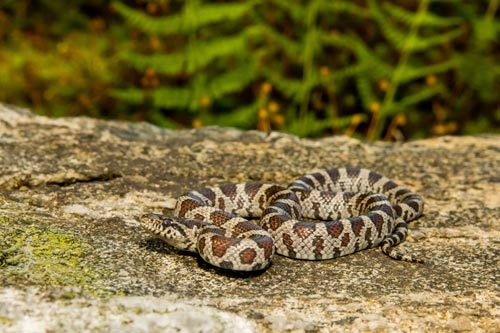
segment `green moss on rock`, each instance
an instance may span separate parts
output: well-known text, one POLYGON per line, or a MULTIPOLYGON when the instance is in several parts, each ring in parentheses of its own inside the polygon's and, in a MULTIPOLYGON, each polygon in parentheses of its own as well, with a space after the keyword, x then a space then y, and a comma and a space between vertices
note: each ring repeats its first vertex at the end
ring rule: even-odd
POLYGON ((92 247, 82 238, 72 233, 53 227, 22 219, 14 221, 7 218, 0 218, 0 274, 3 286, 16 285, 63 286, 75 286, 82 290, 96 294, 105 294, 99 286, 100 277, 102 273, 96 271, 94 267, 86 262, 87 257, 92 255, 92 247))

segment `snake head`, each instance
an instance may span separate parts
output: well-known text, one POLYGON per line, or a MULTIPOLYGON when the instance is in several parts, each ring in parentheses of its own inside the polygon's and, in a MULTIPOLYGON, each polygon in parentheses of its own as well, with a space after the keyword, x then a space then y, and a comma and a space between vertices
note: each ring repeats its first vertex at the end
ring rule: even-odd
POLYGON ((196 252, 196 240, 199 229, 204 222, 193 220, 183 219, 156 214, 146 214, 141 217, 140 223, 143 228, 154 235, 158 237, 170 245, 178 249, 192 252, 196 252))

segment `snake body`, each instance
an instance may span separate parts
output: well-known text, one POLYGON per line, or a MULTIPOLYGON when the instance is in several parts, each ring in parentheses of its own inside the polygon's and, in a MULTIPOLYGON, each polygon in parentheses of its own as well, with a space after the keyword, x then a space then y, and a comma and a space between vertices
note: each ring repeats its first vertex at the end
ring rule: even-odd
POLYGON ((267 268, 274 253, 297 259, 321 260, 335 258, 380 245, 384 253, 395 259, 414 262, 420 261, 412 256, 400 254, 393 247, 405 240, 408 231, 406 222, 419 217, 423 211, 423 199, 417 194, 397 184, 388 178, 368 169, 350 168, 339 168, 319 171, 303 176, 285 187, 274 184, 244 183, 227 185, 192 191, 178 198, 173 217, 156 214, 147 214, 141 217, 141 223, 144 228, 178 249, 199 253, 204 260, 217 267, 238 271, 254 271, 267 268), (260 218, 257 225, 247 218, 260 218), (304 219, 322 220, 313 222, 304 219))

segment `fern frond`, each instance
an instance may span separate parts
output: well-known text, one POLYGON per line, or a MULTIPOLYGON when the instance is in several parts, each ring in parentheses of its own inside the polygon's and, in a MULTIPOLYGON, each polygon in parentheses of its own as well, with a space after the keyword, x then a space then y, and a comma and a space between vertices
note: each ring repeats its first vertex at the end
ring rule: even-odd
POLYGON ((303 61, 302 46, 301 44, 283 35, 274 29, 270 26, 266 25, 260 25, 252 27, 253 34, 258 36, 264 39, 269 46, 274 48, 278 47, 279 49, 283 50, 286 56, 299 62, 303 61))
POLYGON ((112 3, 113 8, 121 15, 126 18, 127 22, 136 28, 144 32, 159 35, 167 35, 177 33, 183 33, 196 31, 200 28, 211 24, 230 21, 239 19, 245 15, 250 14, 257 1, 249 1, 238 3, 228 3, 206 4, 196 7, 196 10, 189 10, 189 7, 185 7, 183 12, 165 17, 153 17, 142 12, 131 8, 118 1, 112 3))
POLYGON ((243 32, 231 37, 225 37, 207 41, 200 41, 191 47, 189 49, 188 62, 186 68, 187 72, 191 73, 204 67, 216 59, 229 56, 236 57, 243 57, 247 55, 246 47, 247 37, 245 31, 243 32))
POLYGON ((237 68, 231 70, 223 74, 218 76, 211 81, 208 85, 209 96, 213 99, 220 98, 227 94, 232 93, 239 92, 251 84, 252 81, 255 80, 257 73, 255 64, 251 63, 247 63, 237 68))
POLYGON ((281 75, 278 71, 268 67, 269 68, 264 68, 262 74, 265 79, 270 83, 272 87, 279 91, 285 97, 291 99, 297 95, 298 91, 300 91, 300 86, 301 84, 300 80, 294 79, 283 80, 281 75))
POLYGON ((161 17, 153 17, 135 9, 129 7, 119 1, 113 1, 112 6, 121 16, 125 18, 128 24, 146 33, 161 35, 168 35, 178 31, 182 21, 182 17, 179 15, 173 15, 167 18, 161 17))
POLYGON ((181 25, 180 31, 183 32, 195 31, 210 24, 220 23, 239 20, 246 15, 252 15, 254 7, 260 1, 252 0, 242 2, 220 3, 197 5, 194 10, 185 15, 184 20, 187 24, 181 25))
MULTIPOLYGON (((444 27, 456 26, 463 22, 463 18, 457 17, 445 17, 436 15, 430 12, 425 12, 419 19, 419 25, 423 26, 444 27)), ((385 11, 392 17, 396 20, 409 26, 415 22, 416 18, 415 12, 406 10, 399 6, 393 4, 389 2, 384 2, 382 5, 385 11)))
POLYGON ((460 28, 455 29, 438 35, 423 38, 416 36, 413 38, 409 37, 407 41, 403 45, 404 50, 412 51, 416 51, 425 50, 437 45, 441 45, 447 43, 460 36, 464 34, 464 29, 460 28))
POLYGON ((348 48, 354 52, 358 61, 357 67, 357 71, 365 70, 365 74, 375 81, 383 78, 387 78, 391 76, 394 70, 392 66, 380 58, 360 39, 357 36, 341 34, 327 34, 323 32, 320 32, 320 38, 323 44, 326 45, 335 46, 344 49, 348 48))
POLYGON ((418 67, 407 65, 402 68, 400 72, 399 81, 400 83, 404 83, 430 75, 440 73, 457 67, 460 63, 459 59, 455 58, 452 58, 441 63, 426 66, 418 67))
POLYGON ((235 36, 219 38, 208 41, 201 41, 188 48, 175 53, 165 54, 152 54, 148 55, 133 53, 123 53, 120 58, 128 63, 137 70, 142 71, 148 68, 154 69, 156 73, 170 75, 177 74, 181 72, 190 74, 205 67, 216 59, 229 56, 237 56, 245 53, 246 39, 245 31, 235 36))
MULTIPOLYGON (((427 37, 420 37, 416 34, 410 34, 410 32, 403 31, 390 20, 388 20, 385 14, 381 10, 376 1, 370 0, 370 5, 374 18, 381 28, 382 32, 392 46, 399 50, 404 51, 411 52, 428 49, 433 46, 440 45, 451 41, 464 33, 464 30, 460 27, 438 35, 427 37)), ((412 25, 418 26, 422 25, 422 21, 428 12, 418 15, 417 14, 411 15, 408 11, 406 19, 412 25)))
POLYGON ((319 81, 322 86, 328 87, 331 83, 332 79, 335 82, 342 82, 351 77, 357 76, 364 72, 366 72, 365 67, 362 63, 358 63, 353 65, 345 67, 338 69, 332 69, 331 75, 328 77, 322 77, 324 76, 319 77, 319 81))
POLYGON ((256 100, 256 102, 239 108, 228 113, 219 115, 208 115, 205 120, 207 124, 215 124, 221 126, 233 127, 246 128, 254 128, 257 118, 257 113, 259 108, 259 104, 256 100))
POLYGON ((330 12, 334 13, 343 12, 353 15, 360 16, 365 18, 370 17, 370 11, 366 8, 349 1, 322 1, 320 4, 320 8, 321 12, 330 12))
POLYGON ((360 41, 357 39, 353 39, 351 35, 337 33, 331 34, 333 33, 327 33, 324 31, 319 31, 318 34, 321 41, 325 46, 335 46, 341 48, 346 48, 352 50, 356 49, 357 45, 360 41))
POLYGON ((191 89, 187 88, 180 88, 174 87, 162 86, 162 88, 158 88, 152 91, 151 94, 153 101, 153 106, 158 108, 175 109, 189 109, 190 104, 193 98, 193 94, 191 89))
POLYGON ((129 88, 125 89, 115 89, 111 90, 111 96, 118 99, 134 105, 138 105, 144 103, 145 95, 145 91, 141 89, 137 88, 129 88))
POLYGON ((280 73, 276 71, 269 68, 266 68, 262 73, 265 78, 270 82, 272 86, 284 96, 290 99, 295 103, 300 103, 304 97, 306 92, 313 86, 317 84, 318 82, 317 76, 312 77, 309 82, 305 82, 300 79, 286 78, 282 77, 280 73))
POLYGON ((298 136, 303 137, 310 136, 316 133, 320 133, 326 129, 333 127, 333 122, 331 118, 319 119, 316 117, 314 112, 307 112, 304 117, 295 119, 290 122, 286 127, 286 131, 298 136))
POLYGON ((408 112, 408 110, 411 110, 411 107, 430 98, 435 95, 440 94, 446 93, 446 88, 442 84, 438 84, 431 87, 425 87, 420 90, 416 93, 412 94, 392 103, 389 108, 382 111, 385 116, 390 116, 395 114, 408 112))

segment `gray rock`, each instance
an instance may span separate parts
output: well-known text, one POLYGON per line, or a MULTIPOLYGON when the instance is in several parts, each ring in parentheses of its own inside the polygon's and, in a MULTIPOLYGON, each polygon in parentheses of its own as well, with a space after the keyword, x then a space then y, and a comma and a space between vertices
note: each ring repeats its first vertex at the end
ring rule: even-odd
POLYGON ((53 119, 37 116, 26 110, 0 104, 0 318, 0 332, 149 332, 210 332, 214 331, 241 332, 284 331, 290 332, 371 331, 426 332, 451 331, 500 332, 500 302, 500 143, 499 136, 443 137, 398 144, 382 143, 365 143, 343 136, 309 140, 275 132, 267 133, 212 127, 190 130, 171 131, 145 124, 77 118, 53 119), (373 169, 422 194, 425 199, 425 215, 410 224, 410 238, 399 248, 426 259, 426 264, 413 264, 391 260, 376 248, 333 260, 319 261, 301 261, 275 256, 272 267, 259 274, 247 275, 230 274, 210 267, 194 255, 180 253, 144 232, 138 225, 139 216, 146 212, 168 213, 179 195, 191 189, 231 182, 261 181, 285 184, 311 170, 342 166, 363 167, 373 169))

